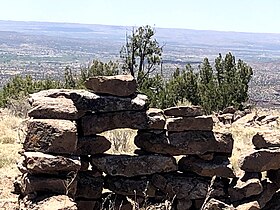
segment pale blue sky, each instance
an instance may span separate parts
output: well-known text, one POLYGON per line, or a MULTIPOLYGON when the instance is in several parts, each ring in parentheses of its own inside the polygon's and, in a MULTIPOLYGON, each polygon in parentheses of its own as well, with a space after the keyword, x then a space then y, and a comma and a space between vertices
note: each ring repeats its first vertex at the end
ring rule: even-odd
POLYGON ((146 25, 147 24, 158 27, 180 28, 231 31, 254 32, 280 33, 280 0, 172 0, 174 1, 166 0, 102 0, 0 0, 0 20, 40 21, 81 23, 134 26, 146 25))

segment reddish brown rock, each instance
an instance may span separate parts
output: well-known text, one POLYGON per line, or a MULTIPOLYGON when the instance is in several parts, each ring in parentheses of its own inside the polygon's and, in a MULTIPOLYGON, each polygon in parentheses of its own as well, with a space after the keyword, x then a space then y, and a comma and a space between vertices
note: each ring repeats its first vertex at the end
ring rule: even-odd
POLYGON ((180 171, 187 172, 194 172, 199 175, 204 176, 211 177, 215 176, 227 178, 234 178, 235 176, 232 166, 230 163, 229 158, 224 156, 215 156, 213 160, 208 160, 210 161, 199 159, 193 156, 188 156, 180 159, 178 163, 179 169, 180 171))
POLYGON ((269 149, 266 149, 254 150, 249 153, 241 158, 238 163, 241 169, 248 172, 261 172, 271 170, 279 169, 280 167, 280 148, 276 148, 272 149, 273 148, 269 149))
POLYGON ((229 187, 228 191, 230 196, 230 200, 233 202, 243 200, 241 199, 252 197, 250 196, 259 195, 261 192, 262 194, 263 189, 262 185, 259 179, 255 178, 253 178, 245 181, 243 181, 239 179, 235 185, 231 187, 229 187))
POLYGON ((163 113, 163 110, 159 109, 151 108, 147 110, 146 115, 147 113, 148 122, 147 129, 156 129, 163 130, 165 127, 165 121, 166 123, 165 117, 163 113))
POLYGON ((127 97, 105 96, 100 96, 88 91, 84 90, 57 89, 50 89, 48 90, 44 90, 37 93, 31 94, 29 100, 32 105, 43 97, 47 97, 56 98, 63 97, 72 100, 74 104, 78 111, 106 112, 124 111, 126 110, 133 111, 146 110, 146 101, 148 100, 147 96, 139 94, 135 96, 131 97, 127 97))
POLYGON ((136 176, 147 175, 157 173, 176 171, 177 169, 176 161, 173 156, 151 155, 132 156, 128 155, 106 155, 99 157, 91 157, 91 164, 101 171, 109 175, 116 176, 120 176, 131 177, 136 176))
POLYGON ((204 114, 202 107, 198 106, 179 106, 175 107, 171 107, 166 109, 164 109, 164 113, 166 116, 183 117, 193 117, 200 116, 204 114))
POLYGON ((76 154, 79 155, 91 155, 100 154, 105 152, 111 148, 111 143, 109 140, 102 136, 95 135, 93 136, 88 136, 78 137, 77 149, 76 154))
POLYGON ((147 116, 145 112, 127 111, 123 111, 121 112, 103 113, 88 115, 83 117, 81 121, 81 127, 82 131, 85 136, 97 134, 106 131, 119 128, 143 129, 147 128, 147 116))
POLYGON ((255 147, 258 149, 272 147, 280 147, 280 133, 276 131, 268 130, 270 131, 261 131, 257 133, 257 134, 253 136, 252 141, 255 147))
POLYGON ((28 174, 23 174, 19 181, 18 181, 16 185, 18 185, 22 195, 27 195, 32 193, 32 194, 40 192, 41 193, 53 193, 58 194, 67 195, 71 197, 74 197, 77 187, 77 180, 76 182, 74 175, 73 177, 65 178, 54 178, 43 176, 35 176, 28 174))
POLYGON ((213 120, 211 116, 199 116, 197 117, 186 117, 168 118, 166 121, 166 129, 170 132, 192 131, 212 131, 213 127, 213 120))
POLYGON ((137 84, 135 78, 130 75, 117 75, 115 76, 100 76, 92 77, 87 79, 84 84, 86 88, 91 90, 96 93, 104 94, 108 94, 118 96, 129 96, 135 93, 136 92, 137 84))
POLYGON ((78 119, 85 113, 82 111, 78 111, 74 104, 72 100, 62 97, 57 98, 45 97, 41 97, 32 103, 33 108, 28 112, 29 117, 31 117, 39 119, 57 119, 74 120, 78 119))
POLYGON ((147 131, 139 131, 134 141, 137 146, 142 149, 149 152, 174 155, 178 155, 197 154, 197 155, 214 152, 227 154, 230 156, 232 152, 233 144, 233 139, 231 133, 215 133, 208 131, 191 131, 168 133, 168 137, 166 134, 166 131, 159 132, 147 131))
POLYGON ((257 196, 256 200, 258 203, 261 209, 263 209, 269 202, 279 189, 279 187, 273 183, 266 181, 268 180, 263 180, 262 182, 263 188, 263 192, 261 194, 257 196))
POLYGON ((236 207, 236 210, 259 210, 261 209, 258 202, 257 201, 253 201, 248 203, 242 204, 236 207))
POLYGON ((94 172, 88 171, 84 171, 86 172, 79 172, 77 178, 77 187, 76 196, 75 194, 76 199, 87 199, 91 200, 98 199, 100 198, 102 193, 104 180, 103 179, 100 175, 96 177, 94 172))
POLYGON ((25 151, 37 151, 46 153, 63 154, 75 154, 77 147, 77 131, 76 124, 68 120, 48 119, 33 119, 28 122, 27 133, 23 147, 25 151))
POLYGON ((200 209, 203 210, 235 210, 235 208, 234 207, 227 204, 221 201, 217 200, 213 198, 212 198, 200 209))
POLYGON ((22 165, 21 166, 20 168, 24 167, 24 172, 27 172, 31 174, 49 174, 58 175, 67 174, 71 172, 77 172, 81 167, 80 157, 70 157, 56 156, 39 152, 24 152, 23 155, 23 162, 18 164, 22 165))

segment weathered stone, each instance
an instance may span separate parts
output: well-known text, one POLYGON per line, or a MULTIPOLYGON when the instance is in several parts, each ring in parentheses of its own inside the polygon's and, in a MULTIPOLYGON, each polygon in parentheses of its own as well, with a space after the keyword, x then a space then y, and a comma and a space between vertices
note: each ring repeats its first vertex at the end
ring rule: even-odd
POLYGON ((39 119, 57 119, 74 120, 78 119, 85 113, 82 111, 78 112, 78 111, 74 104, 72 100, 62 97, 55 98, 47 97, 41 97, 32 103, 33 108, 28 112, 29 117, 31 117, 39 119))
POLYGON ((275 148, 273 149, 263 149, 251 151, 250 153, 240 159, 238 164, 242 170, 250 172, 261 172, 270 170, 279 169, 280 167, 280 148, 275 148))
POLYGON ((275 193, 279 190, 279 187, 273 183, 266 181, 268 180, 263 180, 262 182, 263 188, 263 192, 259 195, 258 196, 256 200, 258 203, 261 209, 263 209, 266 205, 272 198, 275 193))
POLYGON ((135 96, 131 97, 127 97, 105 96, 100 96, 88 91, 84 90, 57 89, 50 89, 48 90, 44 90, 37 93, 31 94, 29 100, 31 104, 36 103, 37 100, 41 100, 42 97, 49 97, 53 98, 64 97, 72 100, 74 104, 78 111, 106 112, 123 111, 125 110, 134 111, 144 110, 146 107, 147 96, 139 94, 135 96))
POLYGON ((41 192, 44 193, 48 193, 63 194, 67 195, 71 197, 74 197, 77 187, 77 182, 74 177, 64 178, 55 178, 43 176, 35 176, 28 174, 23 174, 20 180, 19 187, 22 195, 27 195, 33 193, 41 192))
POLYGON ((193 156, 188 156, 180 159, 178 163, 179 169, 180 171, 187 172, 194 172, 202 176, 212 177, 215 176, 227 178, 234 178, 235 176, 232 166, 230 163, 229 158, 224 156, 215 156, 213 160, 208 160, 210 161, 199 159, 193 156))
POLYGON ((177 203, 177 210, 187 210, 191 209, 192 205, 192 201, 189 199, 181 199, 183 200, 178 200, 177 203))
POLYGON ((165 117, 163 113, 163 110, 154 108, 149 108, 146 113, 148 118, 148 124, 147 129, 161 129, 161 130, 165 128, 165 121, 166 123, 165 117))
POLYGON ((26 171, 31 174, 47 174, 60 175, 67 174, 71 172, 77 172, 81 167, 80 157, 70 157, 56 156, 39 152, 24 152, 23 155, 24 158, 22 163, 18 163, 25 169, 24 172, 26 171))
POLYGON ((240 178, 234 186, 229 187, 228 191, 230 196, 230 200, 233 202, 239 201, 245 198, 248 198, 254 195, 258 195, 258 194, 262 193, 263 189, 262 185, 259 179, 255 178, 250 179, 245 181, 242 181, 240 178))
POLYGON ((79 172, 77 178, 77 189, 75 197, 78 199, 82 199, 81 198, 85 199, 89 199, 91 200, 100 198, 102 193, 104 180, 103 179, 101 176, 97 177, 96 178, 94 172, 88 171, 84 171, 86 172, 79 172))
MULTIPOLYGON (((279 203, 280 197, 280 193, 278 189, 278 192, 274 194, 271 200, 266 203, 265 207, 261 208, 264 210, 279 210, 280 208, 280 201, 279 203)), ((256 209, 251 209, 254 210, 256 209)))
POLYGON ((170 131, 167 136, 165 131, 160 133, 156 133, 148 131, 139 131, 134 141, 137 146, 145 151, 164 154, 177 155, 197 154, 198 155, 210 152, 216 152, 231 155, 233 146, 233 139, 231 133, 215 133, 208 131, 190 131, 170 133, 170 131))
POLYGON ((186 117, 168 118, 166 121, 166 129, 170 132, 192 131, 212 131, 213 127, 213 120, 211 116, 198 116, 196 117, 186 117))
POLYGON ((179 106, 175 107, 171 107, 166 109, 164 109, 164 113, 166 116, 183 117, 193 117, 200 116, 204 114, 202 107, 198 106, 179 106))
POLYGON ((201 154, 197 155, 197 157, 203 160, 213 160, 214 158, 214 153, 204 153, 206 154, 201 154))
MULTIPOLYGON (((248 203, 242 204, 236 207, 236 210, 259 210, 261 209, 257 201, 253 201, 248 203)), ((272 210, 270 207, 269 210, 272 210)))
POLYGON ((257 134, 253 136, 252 141, 255 147, 258 149, 272 147, 280 147, 280 132, 269 130, 271 131, 261 131, 257 133, 257 134))
POLYGON ((81 128, 84 136, 92 135, 106 131, 119 128, 143 129, 147 128, 147 117, 145 112, 129 111, 124 111, 120 112, 104 113, 100 113, 84 116, 81 120, 81 128))
POLYGON ((90 164, 90 160, 88 156, 89 155, 82 155, 80 156, 81 162, 81 166, 80 171, 87 171, 89 168, 90 164))
POLYGON ((226 107, 222 112, 222 114, 229 114, 227 113, 233 114, 238 110, 232 106, 228 106, 230 107, 226 107))
MULTIPOLYGON (((153 175, 151 181, 154 186, 166 195, 170 199, 174 198, 175 195, 177 199, 185 199, 187 198, 192 200, 197 199, 204 199, 206 196, 210 182, 210 179, 198 176, 194 176, 193 174, 181 174, 171 174, 161 175, 157 174, 153 175)), ((213 187, 214 190, 211 196, 216 197, 225 196, 224 186, 222 182, 216 181, 213 187)))
POLYGON ((84 84, 86 88, 91 90, 96 93, 104 94, 108 94, 118 96, 129 96, 135 93, 136 91, 137 85, 136 81, 133 76, 129 75, 118 75, 114 76, 100 76, 92 77, 87 79, 84 84))
POLYGON ((100 201, 94 200, 75 200, 78 210, 100 210, 102 205, 101 205, 100 201))
POLYGON ((276 170, 268 170, 267 172, 267 176, 270 180, 271 181, 276 185, 279 187, 280 187, 280 169, 276 170))
POLYGON ((126 155, 106 155, 99 157, 91 157, 91 164, 101 171, 109 175, 116 176, 122 176, 129 177, 145 175, 164 172, 176 171, 177 167, 175 158, 171 156, 153 155, 132 156, 126 155))
POLYGON ((224 124, 231 124, 233 121, 233 116, 235 115, 228 113, 226 114, 218 115, 218 117, 219 121, 223 123, 224 124))
MULTIPOLYGON (((135 201, 135 196, 133 197, 133 201, 128 201, 127 196, 119 195, 120 194, 115 194, 111 192, 109 193, 103 193, 102 195, 102 199, 104 202, 102 203, 103 209, 111 209, 113 205, 114 209, 121 210, 135 210, 135 206, 131 203, 135 201)), ((139 197, 136 196, 137 203, 139 208, 141 208, 142 204, 142 202, 137 202, 139 197)), ((144 198, 140 199, 143 200, 143 199, 144 198)))
POLYGON ((70 198, 68 196, 64 195, 58 195, 54 196, 51 196, 37 202, 31 203, 33 202, 26 203, 24 208, 22 209, 35 210, 78 210, 76 203, 70 198))
POLYGON ((155 197, 156 195, 156 189, 151 183, 150 179, 145 176, 141 177, 134 178, 116 177, 110 176, 106 176, 105 183, 105 188, 106 188, 117 194, 123 195, 126 196, 139 196, 144 197, 146 196, 151 197, 155 197))
POLYGON ((105 152, 110 149, 111 145, 111 143, 109 140, 102 136, 94 135, 96 136, 88 136, 78 137, 77 149, 76 154, 79 155, 89 155, 100 154, 105 152))
POLYGON ((77 146, 77 131, 76 124, 68 120, 48 119, 33 119, 28 122, 28 129, 27 133, 23 147, 25 151, 38 151, 46 153, 65 154, 74 154, 76 150, 77 146))
POLYGON ((217 200, 213 198, 212 198, 204 205, 206 206, 202 206, 204 207, 200 209, 203 210, 235 210, 235 208, 234 207, 227 204, 221 201, 217 200))

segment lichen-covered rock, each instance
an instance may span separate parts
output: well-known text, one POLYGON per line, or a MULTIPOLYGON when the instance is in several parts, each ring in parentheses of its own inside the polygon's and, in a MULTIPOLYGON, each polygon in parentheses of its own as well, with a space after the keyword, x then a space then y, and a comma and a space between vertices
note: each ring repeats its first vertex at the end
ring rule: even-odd
POLYGON ((83 111, 78 111, 72 100, 62 97, 55 98, 47 97, 41 97, 36 100, 32 103, 32 107, 33 107, 28 113, 29 117, 31 117, 39 119, 59 119, 72 120, 76 120, 80 118, 84 113, 83 111))
POLYGON ((87 136, 97 134, 106 131, 119 128, 143 129, 147 128, 147 122, 148 122, 146 113, 144 112, 132 111, 123 111, 119 112, 103 113, 98 113, 85 116, 81 119, 81 128, 83 135, 87 136))
POLYGON ((86 88, 91 90, 96 93, 104 94, 108 94, 118 96, 129 96, 135 93, 136 92, 137 84, 135 78, 130 75, 117 75, 115 76, 100 76, 92 77, 87 79, 84 84, 86 88))
POLYGON ((90 199, 88 200, 98 199, 100 198, 102 193, 104 181, 102 177, 103 176, 94 176, 96 175, 92 172, 90 171, 86 171, 84 172, 79 172, 77 176, 77 187, 76 196, 75 194, 76 199, 90 199))
POLYGON ((111 143, 109 140, 102 136, 95 135, 93 136, 84 136, 78 137, 77 150, 75 154, 80 155, 91 155, 100 154, 105 152, 110 149, 111 145, 111 143))
POLYGON ((188 156, 180 159, 178 163, 179 169, 180 171, 187 172, 194 172, 199 175, 204 176, 211 177, 215 176, 227 178, 234 178, 235 176, 232 166, 230 163, 229 158, 224 156, 215 156, 213 160, 203 160, 193 156, 188 156))
POLYGON ((252 141, 255 147, 258 149, 272 147, 280 147, 280 132, 270 130, 268 131, 260 131, 256 134, 253 136, 252 141))
POLYGON ((238 163, 241 169, 248 172, 261 172, 271 170, 279 169, 280 167, 280 148, 269 148, 271 149, 266 149, 254 150, 249 153, 241 158, 238 163))
POLYGON ((179 106, 175 107, 171 107, 166 109, 164 109, 164 113, 166 116, 183 117, 193 117, 200 116, 204 114, 202 107, 198 106, 179 106))
POLYGON ((56 98, 63 97, 72 100, 74 104, 78 111, 104 112, 125 111, 125 110, 134 111, 145 110, 146 106, 147 96, 139 94, 135 95, 137 96, 129 97, 104 96, 97 95, 91 92, 84 90, 57 89, 50 89, 48 90, 44 90, 37 93, 31 94, 29 100, 32 105, 43 97, 47 97, 56 98))
POLYGON ((153 155, 143 155, 139 156, 123 155, 105 155, 98 157, 92 156, 91 160, 91 164, 99 170, 109 175, 116 176, 120 176, 131 177, 136 176, 147 175, 157 173, 176 171, 177 170, 177 166, 175 158, 171 156, 153 155))
POLYGON ((77 147, 77 128, 75 123, 69 120, 47 119, 33 119, 28 122, 27 130, 27 134, 24 142, 23 147, 25 151, 37 151, 46 153, 61 154, 75 154, 77 147))
POLYGON ((233 139, 231 133, 222 133, 207 131, 196 131, 174 132, 175 133, 170 132, 166 136, 166 131, 162 130, 164 131, 159 132, 149 131, 139 131, 134 141, 137 146, 145 151, 149 152, 165 154, 176 155, 181 155, 196 154, 198 155, 207 153, 212 152, 228 154, 230 156, 232 152, 233 144, 233 139))
POLYGON ((192 131, 212 131, 213 127, 213 120, 211 116, 198 116, 196 117, 184 117, 168 118, 166 121, 166 129, 170 132, 192 131))
POLYGON ((58 175, 67 174, 71 172, 76 172, 81 169, 81 165, 80 158, 75 156, 69 157, 58 156, 47 154, 46 154, 39 152, 24 152, 23 155, 23 161, 18 164, 22 167, 18 168, 23 172, 27 172, 31 174, 49 174, 58 175))

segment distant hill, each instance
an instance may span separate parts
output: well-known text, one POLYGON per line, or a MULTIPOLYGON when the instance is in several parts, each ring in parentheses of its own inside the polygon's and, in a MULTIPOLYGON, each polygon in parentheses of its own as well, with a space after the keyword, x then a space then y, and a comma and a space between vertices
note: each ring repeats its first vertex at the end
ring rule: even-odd
MULTIPOLYGON (((125 42, 125 35, 130 34, 132 27, 101 25, 62 23, 30 22, 8 21, 0 21, 0 76, 1 81, 0 86, 4 84, 10 76, 18 73, 23 74, 31 74, 38 78, 49 76, 61 77, 63 73, 63 69, 68 65, 77 70, 81 69, 81 65, 86 65, 93 59, 109 60, 119 58, 119 51, 121 47, 125 42)), ((251 95, 254 100, 265 105, 271 106, 271 100, 276 105, 280 97, 278 91, 274 91, 280 89, 280 77, 279 73, 280 67, 280 34, 252 33, 210 31, 182 29, 155 28, 158 41, 164 46, 164 53, 163 57, 164 65, 164 72, 167 77, 176 66, 182 67, 188 63, 196 65, 200 63, 205 56, 212 60, 220 53, 224 54, 230 51, 235 55, 237 59, 241 59, 253 66, 255 70, 255 74, 251 86, 251 95)))

